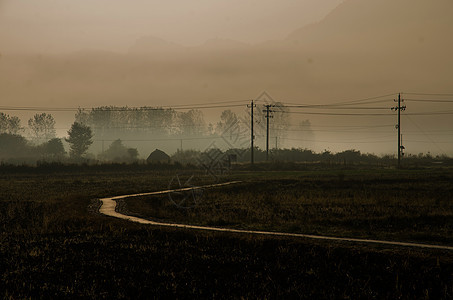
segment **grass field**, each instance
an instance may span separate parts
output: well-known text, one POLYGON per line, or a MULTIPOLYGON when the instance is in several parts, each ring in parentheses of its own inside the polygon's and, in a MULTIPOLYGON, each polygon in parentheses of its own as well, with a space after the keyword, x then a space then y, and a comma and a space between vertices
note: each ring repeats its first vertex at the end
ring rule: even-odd
MULTIPOLYGON (((422 298, 453 298, 453 254, 447 251, 387 247, 289 238, 263 237, 224 233, 214 233, 146 226, 106 217, 97 213, 100 197, 155 191, 168 188, 175 171, 161 171, 130 167, 123 169, 82 168, 57 171, 26 169, 9 170, 0 174, 0 227, 0 291, 2 298, 58 298, 62 297, 125 298, 199 297, 204 298, 422 298)), ((453 245, 453 171, 448 169, 396 170, 377 169, 373 170, 312 170, 293 172, 234 172, 221 180, 242 180, 240 185, 206 190, 197 196, 198 205, 191 209, 176 208, 166 196, 125 199, 121 204, 121 211, 157 220, 224 227, 321 234, 336 236, 368 237, 453 245)), ((194 184, 209 183, 210 179, 195 171, 194 184)))
POLYGON ((445 171, 409 171, 396 173, 392 171, 350 171, 331 172, 292 172, 266 173, 264 177, 257 178, 256 174, 239 174, 234 178, 244 181, 240 184, 219 188, 204 190, 195 195, 198 205, 191 210, 176 209, 168 195, 152 196, 126 199, 123 207, 128 213, 160 221, 234 228, 329 235, 347 237, 360 237, 444 244, 453 245, 453 174, 445 171))

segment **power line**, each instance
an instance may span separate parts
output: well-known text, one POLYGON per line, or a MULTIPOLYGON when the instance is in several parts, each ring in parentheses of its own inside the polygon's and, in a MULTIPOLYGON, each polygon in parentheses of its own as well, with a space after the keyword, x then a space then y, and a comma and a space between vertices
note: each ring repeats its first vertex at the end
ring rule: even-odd
MULTIPOLYGON (((344 105, 348 105, 367 102, 370 100, 374 100, 382 98, 391 97, 396 95, 399 93, 392 93, 390 94, 389 94, 378 96, 364 98, 360 99, 350 100, 343 100, 336 103, 334 103, 319 105, 318 106, 331 106, 344 105)), ((385 100, 381 100, 374 102, 369 102, 372 103, 376 103, 385 101, 389 101, 387 99, 385 100)), ((287 104, 294 105, 298 105, 300 104, 294 103, 289 103, 287 104)), ((317 105, 308 105, 311 106, 315 106, 317 105)))
POLYGON ((389 108, 385 107, 347 107, 346 105, 344 106, 335 106, 315 105, 310 105, 302 106, 304 105, 300 106, 283 106, 286 108, 303 108, 322 109, 334 109, 361 110, 386 110, 389 108))
POLYGON ((281 139, 288 140, 297 141, 314 142, 327 143, 346 144, 354 143, 365 144, 384 143, 390 143, 394 141, 389 139, 388 140, 370 141, 365 142, 361 141, 331 141, 319 140, 301 139, 297 139, 291 138, 281 137, 281 139))
MULTIPOLYGON (((388 124, 384 125, 311 125, 308 127, 313 128, 368 128, 387 127, 394 127, 394 124, 388 124)), ((290 125, 290 127, 307 127, 307 125, 290 125)))
POLYGON ((340 116, 388 116, 393 116, 390 114, 383 114, 363 113, 338 113, 318 112, 298 112, 282 111, 282 113, 293 114, 312 115, 321 115, 340 116))
MULTIPOLYGON (((307 129, 288 129, 285 131, 300 132, 321 132, 340 133, 361 133, 368 132, 369 128, 365 128, 362 130, 333 130, 307 129)), ((389 131, 387 131, 371 131, 374 133, 385 133, 389 131)))
POLYGON ((418 126, 418 124, 413 121, 408 115, 407 118, 407 119, 413 123, 422 133, 424 135, 436 146, 439 147, 437 148, 443 152, 445 152, 429 135, 425 133, 423 129, 422 128, 418 126))
POLYGON ((404 92, 406 93, 400 93, 402 94, 409 95, 413 95, 430 96, 441 96, 439 97, 446 96, 453 96, 453 94, 441 93, 408 93, 404 92))
POLYGON ((453 110, 449 110, 447 111, 437 111, 431 112, 413 113, 408 113, 404 115, 413 116, 422 116, 439 115, 449 115, 453 114, 453 110))
POLYGON ((164 106, 161 107, 169 107, 171 108, 176 107, 192 106, 195 106, 211 104, 225 104, 234 103, 238 103, 240 102, 245 104, 252 100, 249 99, 245 99, 241 100, 234 100, 222 101, 216 102, 218 101, 207 103, 189 104, 172 105, 164 106))
MULTIPOLYGON (((312 115, 316 115, 337 116, 388 116, 394 116, 391 114, 386 114, 380 113, 382 114, 376 113, 377 114, 371 113, 340 113, 318 112, 294 112, 282 111, 282 113, 293 114, 312 115)), ((408 113, 404 115, 416 116, 420 116, 441 115, 452 115, 453 111, 448 110, 450 111, 435 111, 431 112, 415 113, 408 113)))
MULTIPOLYGON (((416 140, 406 140, 406 142, 417 143, 426 143, 431 144, 433 143, 432 141, 428 141, 424 140, 426 141, 416 140)), ((451 144, 451 142, 436 142, 436 144, 451 144)), ((441 151, 445 153, 442 149, 441 151)))
MULTIPOLYGON (((145 106, 141 107, 110 107, 106 106, 96 107, 40 107, 14 106, 0 106, 0 110, 7 111, 40 111, 59 112, 86 111, 104 111, 108 112, 117 111, 164 111, 165 109, 172 110, 200 109, 222 108, 239 107, 246 105, 244 104, 214 105, 209 105, 205 104, 193 104, 169 106, 165 106, 149 107, 145 106)), ((240 102, 244 102, 242 99, 240 102)))
MULTIPOLYGON (((445 131, 439 130, 425 130, 424 133, 431 133, 432 135, 439 136, 451 136, 453 132, 453 130, 443 130, 445 131), (448 132, 450 133, 445 133, 448 132)), ((407 134, 415 135, 420 133, 420 131, 405 131, 406 135, 407 134)))
POLYGON ((246 104, 234 104, 232 105, 209 105, 199 106, 195 105, 177 106, 155 107, 128 107, 120 108, 122 107, 116 108, 111 108, 107 107, 106 109, 103 109, 103 107, 93 108, 83 108, 87 110, 104 111, 108 112, 113 111, 163 111, 164 109, 171 110, 179 110, 196 109, 200 109, 223 108, 238 107, 242 107, 246 104))
POLYGON ((439 99, 405 99, 405 100, 413 102, 420 102, 437 103, 453 103, 453 100, 439 99))
POLYGON ((1 105, 0 110, 7 111, 39 111, 58 112, 71 112, 76 111, 80 108, 61 108, 41 107, 18 107, 6 106, 2 106, 1 105))
MULTIPOLYGON (((187 137, 185 138, 167 138, 147 139, 120 139, 123 142, 143 142, 162 141, 171 141, 190 140, 208 140, 223 139, 220 137, 195 137, 189 138, 191 137, 187 137)), ((108 141, 115 141, 119 139, 95 139, 93 141, 97 142, 108 141)))

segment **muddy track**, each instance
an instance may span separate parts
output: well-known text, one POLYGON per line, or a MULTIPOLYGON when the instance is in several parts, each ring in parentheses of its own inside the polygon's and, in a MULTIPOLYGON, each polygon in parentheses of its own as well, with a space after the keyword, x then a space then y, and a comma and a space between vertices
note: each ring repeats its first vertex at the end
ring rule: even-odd
POLYGON ((166 194, 174 192, 179 192, 188 191, 192 189, 203 188, 201 189, 218 187, 240 183, 237 181, 224 183, 215 184, 197 187, 193 187, 145 193, 116 196, 108 198, 104 198, 100 199, 101 203, 99 210, 100 213, 109 216, 126 220, 143 224, 158 226, 180 228, 196 230, 212 231, 245 234, 273 236, 291 237, 321 240, 368 244, 419 248, 448 250, 453 251, 453 246, 444 246, 440 245, 402 242, 369 239, 349 238, 302 234, 293 233, 275 232, 261 231, 243 230, 214 227, 200 226, 169 223, 157 222, 123 214, 115 210, 117 204, 116 200, 133 197, 166 194))

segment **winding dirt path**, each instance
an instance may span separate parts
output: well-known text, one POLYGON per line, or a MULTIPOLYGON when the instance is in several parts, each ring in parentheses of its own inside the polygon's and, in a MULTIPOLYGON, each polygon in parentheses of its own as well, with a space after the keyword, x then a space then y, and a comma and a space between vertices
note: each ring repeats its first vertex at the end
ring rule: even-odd
MULTIPOLYGON (((449 250, 453 252, 453 246, 447 246, 428 244, 401 242, 380 240, 368 239, 350 238, 334 237, 315 235, 302 234, 278 232, 256 231, 248 230, 241 230, 224 228, 200 226, 157 222, 144 219, 132 216, 125 215, 115 211, 115 209, 117 204, 115 200, 140 196, 144 196, 155 195, 186 191, 193 189, 195 187, 188 187, 190 188, 185 188, 153 192, 118 196, 100 199, 101 205, 99 212, 105 215, 130 221, 149 225, 169 227, 199 230, 235 233, 274 236, 281 236, 303 238, 310 239, 336 241, 385 245, 433 249, 449 250)), ((224 186, 239 183, 238 181, 202 186, 195 188, 211 188, 224 186)))

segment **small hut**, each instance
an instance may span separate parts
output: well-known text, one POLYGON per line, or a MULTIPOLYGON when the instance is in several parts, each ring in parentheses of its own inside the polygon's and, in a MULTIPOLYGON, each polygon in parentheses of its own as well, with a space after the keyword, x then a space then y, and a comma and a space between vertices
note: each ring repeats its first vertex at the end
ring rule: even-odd
POLYGON ((149 163, 169 163, 170 161, 170 156, 168 155, 164 152, 158 149, 156 149, 148 156, 147 161, 149 163))

